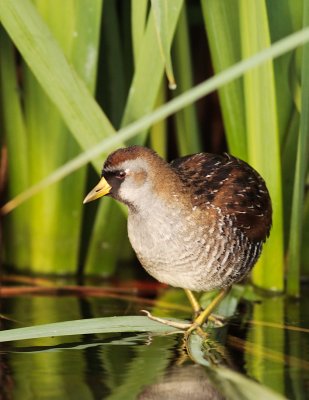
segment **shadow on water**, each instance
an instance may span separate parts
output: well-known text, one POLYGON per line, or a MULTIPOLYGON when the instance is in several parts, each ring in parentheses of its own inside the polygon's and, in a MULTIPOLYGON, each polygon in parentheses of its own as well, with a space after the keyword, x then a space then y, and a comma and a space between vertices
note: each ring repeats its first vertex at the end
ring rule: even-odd
MULTIPOLYGON (((309 379, 309 316, 307 312, 309 305, 309 299, 305 292, 301 302, 293 302, 280 297, 264 298, 260 301, 243 304, 239 307, 241 311, 222 328, 211 329, 207 339, 192 334, 186 342, 182 333, 164 335, 145 333, 124 333, 94 334, 27 340, 0 344, 1 374, 1 399, 158 399, 258 399, 263 394, 265 399, 279 398, 308 399, 309 379)), ((123 315, 136 315, 143 306, 125 300, 50 296, 25 296, 2 299, 2 311, 13 320, 5 322, 7 328, 100 316, 123 315)), ((186 312, 181 317, 189 317, 186 312)))

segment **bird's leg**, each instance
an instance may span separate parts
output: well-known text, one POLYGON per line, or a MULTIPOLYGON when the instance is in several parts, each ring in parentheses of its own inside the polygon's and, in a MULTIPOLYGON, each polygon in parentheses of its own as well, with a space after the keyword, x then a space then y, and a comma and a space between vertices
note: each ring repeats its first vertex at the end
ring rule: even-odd
MULTIPOLYGON (((195 319, 203 312, 203 308, 200 305, 198 301, 190 289, 184 289, 185 292, 193 309, 194 313, 195 319)), ((207 319, 208 319, 218 326, 222 326, 223 324, 223 318, 220 318, 220 316, 216 316, 212 314, 207 317, 207 319)))
POLYGON ((153 316, 149 311, 145 310, 140 310, 146 314, 148 318, 157 322, 179 329, 183 330, 187 330, 185 335, 189 335, 191 332, 196 330, 200 335, 205 336, 205 334, 201 328, 207 319, 218 322, 217 317, 212 316, 211 313, 227 294, 231 288, 223 288, 218 294, 206 308, 202 310, 198 302, 193 294, 189 289, 184 289, 194 310, 197 316, 192 323, 181 323, 153 316))
POLYGON ((227 294, 229 292, 230 288, 223 288, 207 307, 196 317, 193 323, 189 329, 187 333, 191 333, 194 330, 201 327, 206 321, 210 316, 212 312, 216 307, 223 299, 227 294))
POLYGON ((191 290, 188 289, 184 289, 185 292, 193 309, 196 318, 202 311, 202 309, 199 303, 194 295, 191 290))

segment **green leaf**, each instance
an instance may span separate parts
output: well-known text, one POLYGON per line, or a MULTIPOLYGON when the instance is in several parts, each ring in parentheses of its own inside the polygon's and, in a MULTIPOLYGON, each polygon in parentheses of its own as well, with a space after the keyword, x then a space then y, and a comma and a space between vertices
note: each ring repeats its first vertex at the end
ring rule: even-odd
MULTIPOLYGON (((296 296, 300 296, 300 256, 302 237, 302 224, 304 212, 304 198, 306 178, 309 156, 309 99, 308 95, 309 91, 309 78, 308 74, 309 66, 309 45, 307 44, 303 49, 301 89, 301 108, 300 129, 298 137, 296 165, 295 173, 291 220, 290 233, 290 238, 288 252, 288 257, 287 291, 289 295, 296 296)), ((309 6, 308 2, 304 2, 304 27, 309 26, 309 6)))
POLYGON ((53 337, 73 335, 101 333, 122 332, 152 332, 165 333, 178 331, 177 329, 151 320, 149 318, 141 316, 125 316, 121 317, 113 317, 86 319, 72 321, 68 321, 27 327, 8 330, 0 331, 0 342, 40 338, 47 337, 53 337))
POLYGON ((164 61, 166 73, 169 83, 169 88, 174 89, 177 87, 173 71, 171 58, 170 51, 171 43, 169 40, 169 15, 173 13, 177 14, 177 10, 181 8, 183 4, 183 0, 151 0, 155 24, 159 46, 162 57, 164 61))
MULTIPOLYGON (((254 284, 270 290, 283 290, 284 282, 283 225, 282 217, 283 213, 282 204, 281 171, 280 146, 276 103, 274 74, 272 61, 268 61, 257 68, 251 70, 244 75, 245 108, 249 162, 264 178, 270 192, 273 208, 273 225, 271 235, 265 246, 261 257, 253 271, 254 284), (270 275, 267 268, 273 261, 275 256, 277 268, 270 275)), ((259 51, 270 46, 270 38, 266 6, 264 2, 249 2, 242 0, 240 4, 240 19, 243 57, 246 58, 259 51)))
MULTIPOLYGON (((133 79, 130 88, 126 106, 122 120, 121 126, 124 127, 131 123, 146 115, 153 110, 159 92, 164 70, 164 61, 161 56, 156 34, 153 11, 151 8, 147 23, 146 29, 141 43, 137 59, 135 63, 135 69, 133 79)), ((170 47, 175 32, 176 26, 181 9, 182 1, 176 1, 173 11, 166 15, 167 21, 168 31, 166 39, 170 47)), ((146 139, 146 130, 143 130, 138 137, 133 140, 130 144, 144 144, 146 139)))
MULTIPOLYGON (((185 4, 180 15, 175 37, 173 48, 173 57, 175 61, 175 71, 177 82, 177 88, 173 93, 174 97, 188 90, 193 87, 193 74, 191 62, 192 57, 190 50, 190 45, 189 30, 185 4)), ((199 152, 202 150, 201 145, 201 139, 198 125, 196 109, 196 105, 193 104, 176 113, 175 117, 176 121, 176 127, 177 141, 179 153, 182 156, 199 152)))
POLYGON ((131 21, 132 37, 132 41, 134 58, 134 62, 136 65, 139 55, 139 53, 145 31, 146 23, 147 12, 148 2, 147 0, 131 0, 131 21))
MULTIPOLYGON (((167 148, 168 134, 167 121, 163 120, 152 126, 150 130, 149 140, 152 149, 156 151, 162 158, 167 159, 167 155, 168 147, 167 148)), ((164 104, 166 100, 166 88, 163 81, 162 81, 157 100, 156 107, 158 107, 164 104)))
MULTIPOLYGON (((218 73, 224 70, 240 61, 242 57, 241 50, 241 43, 239 27, 240 23, 239 16, 239 0, 222 1, 214 0, 201 0, 202 8, 206 30, 208 37, 211 54, 215 72, 218 73)), ((246 161, 248 156, 247 147, 246 124, 244 109, 245 105, 244 100, 243 85, 243 81, 239 79, 233 81, 219 90, 219 94, 229 150, 232 154, 246 161)))

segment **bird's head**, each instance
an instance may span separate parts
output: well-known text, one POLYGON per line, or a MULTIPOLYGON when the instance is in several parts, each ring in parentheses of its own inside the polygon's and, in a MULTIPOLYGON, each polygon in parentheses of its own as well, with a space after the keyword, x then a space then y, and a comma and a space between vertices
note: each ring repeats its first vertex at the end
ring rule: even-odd
POLYGON ((137 209, 142 205, 145 207, 153 201, 156 194, 159 195, 162 189, 166 187, 166 180, 170 181, 168 164, 153 151, 147 148, 140 146, 131 146, 131 147, 120 149, 110 154, 104 164, 100 181, 86 197, 83 203, 87 203, 103 196, 108 195, 127 205, 132 209, 137 209))

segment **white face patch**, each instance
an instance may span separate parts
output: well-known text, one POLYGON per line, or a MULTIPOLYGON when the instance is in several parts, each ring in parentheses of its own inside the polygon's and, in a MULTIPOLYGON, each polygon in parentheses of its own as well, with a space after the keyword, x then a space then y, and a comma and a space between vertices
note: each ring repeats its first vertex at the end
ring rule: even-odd
POLYGON ((140 181, 137 181, 132 171, 131 174, 126 176, 125 180, 122 183, 119 190, 119 198, 128 204, 132 204, 135 209, 146 208, 150 208, 154 198, 152 190, 152 184, 147 179, 141 183, 140 181))

